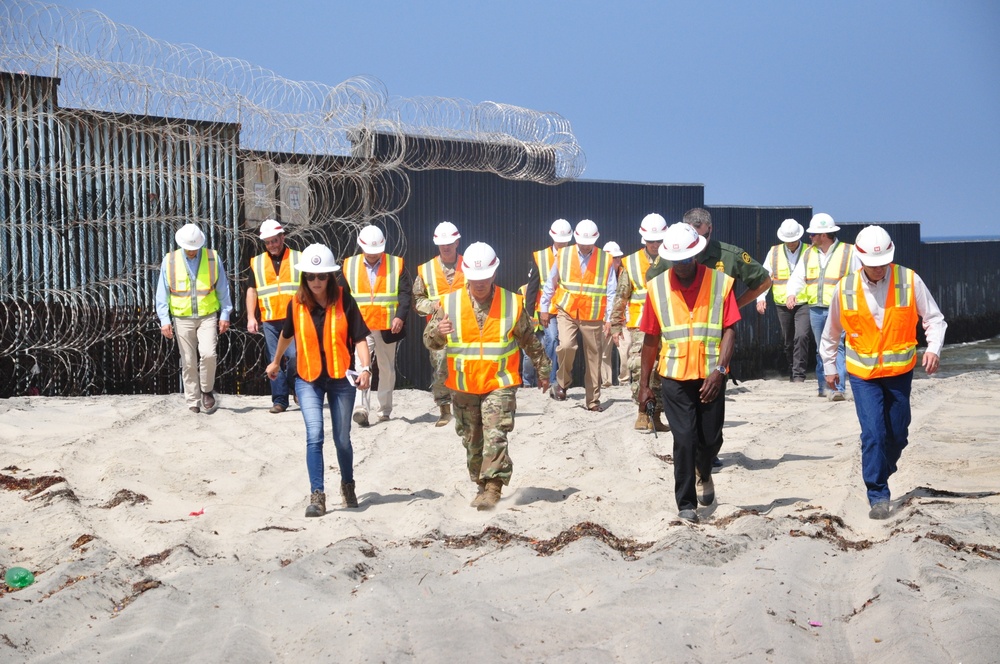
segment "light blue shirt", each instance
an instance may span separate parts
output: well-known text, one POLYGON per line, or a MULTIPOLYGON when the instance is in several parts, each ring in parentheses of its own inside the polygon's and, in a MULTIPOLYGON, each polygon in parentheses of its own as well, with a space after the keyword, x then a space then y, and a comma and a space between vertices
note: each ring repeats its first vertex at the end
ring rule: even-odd
MULTIPOLYGON (((172 254, 167 254, 161 262, 160 271, 157 283, 155 301, 156 313, 162 326, 172 324, 169 309, 169 286, 167 282, 167 262, 172 254)), ((233 308, 228 281, 223 263, 220 258, 217 260, 218 278, 215 287, 216 294, 219 300, 220 306, 219 316, 221 321, 229 321, 233 308)), ((186 265, 190 278, 194 283, 198 272, 201 252, 200 249, 193 259, 185 253, 186 265)), ((198 317, 197 311, 193 310, 192 317, 198 317)), ((196 308, 196 303, 192 306, 196 308)))

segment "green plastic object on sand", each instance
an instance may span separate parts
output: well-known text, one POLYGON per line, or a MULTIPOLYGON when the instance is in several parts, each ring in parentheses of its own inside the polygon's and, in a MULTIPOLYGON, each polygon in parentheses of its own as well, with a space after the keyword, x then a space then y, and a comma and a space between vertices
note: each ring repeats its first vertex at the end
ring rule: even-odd
POLYGON ((8 587, 18 589, 29 586, 34 583, 34 575, 28 570, 22 567, 11 567, 6 572, 5 577, 5 581, 8 587))

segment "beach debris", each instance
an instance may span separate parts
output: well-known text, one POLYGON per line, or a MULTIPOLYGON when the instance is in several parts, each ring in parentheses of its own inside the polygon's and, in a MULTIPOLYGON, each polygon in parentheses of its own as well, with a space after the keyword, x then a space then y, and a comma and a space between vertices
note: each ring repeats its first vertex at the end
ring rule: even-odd
POLYGON ((102 509, 110 509, 127 502, 131 506, 150 502, 150 499, 145 495, 136 493, 130 490, 122 489, 117 492, 109 501, 102 505, 97 506, 102 509))
POLYGON ((253 532, 261 532, 265 531, 274 530, 284 532, 298 532, 304 529, 302 528, 295 528, 282 526, 270 525, 258 529, 253 532))
POLYGON ((145 568, 162 562, 172 554, 175 550, 180 548, 185 549, 194 556, 198 558, 202 557, 189 546, 184 544, 175 547, 171 547, 155 554, 151 554, 143 557, 138 563, 139 566, 145 568))
MULTIPOLYGON (((953 537, 938 533, 930 532, 923 535, 924 538, 939 542, 957 552, 974 554, 980 557, 995 560, 1000 560, 1000 547, 990 545, 976 544, 969 544, 955 540, 953 537)), ((914 542, 919 540, 921 536, 917 536, 914 540, 914 542)))
POLYGON ((146 591, 159 587, 163 584, 158 580, 152 579, 145 579, 145 580, 134 583, 132 587, 132 594, 115 603, 112 612, 112 618, 117 617, 121 611, 134 601, 138 597, 146 591))
POLYGON ((19 589, 27 587, 33 584, 35 580, 34 575, 28 569, 21 567, 12 567, 7 569, 5 576, 5 582, 8 587, 12 589, 19 589))
POLYGON ((813 627, 822 627, 823 625, 821 622, 812 620, 808 620, 808 624, 813 627))
POLYGON ((77 550, 95 539, 95 535, 85 534, 79 537, 71 546, 71 549, 77 550))
POLYGON ((920 592, 920 588, 919 585, 912 581, 904 579, 897 578, 896 581, 902 584, 915 591, 920 592))
POLYGON ((193 511, 189 513, 189 516, 196 516, 194 517, 200 516, 204 514, 204 508, 201 508, 201 509, 197 511, 193 511))
POLYGON ((859 614, 873 604, 875 601, 879 599, 880 595, 881 594, 877 594, 867 600, 862 606, 853 610, 852 613, 844 617, 843 620, 845 622, 849 621, 851 618, 859 614))
POLYGON ((49 475, 32 478, 19 478, 8 475, 0 474, 0 486, 6 490, 11 491, 28 491, 28 495, 25 499, 38 494, 56 484, 66 482, 65 477, 54 475, 49 475))

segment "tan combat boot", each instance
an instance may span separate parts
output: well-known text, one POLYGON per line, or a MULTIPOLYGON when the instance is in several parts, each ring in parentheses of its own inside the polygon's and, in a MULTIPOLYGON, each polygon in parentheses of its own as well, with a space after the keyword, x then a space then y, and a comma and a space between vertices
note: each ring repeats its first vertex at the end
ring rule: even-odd
POLYGON ((652 422, 656 432, 670 432, 670 426, 662 420, 663 415, 662 411, 656 411, 653 418, 652 422))
POLYGON ((486 480, 478 480, 476 484, 477 484, 477 493, 469 505, 477 508, 482 501, 485 496, 485 492, 486 480))
POLYGON ((634 426, 634 430, 645 431, 650 431, 650 421, 648 415, 644 412, 640 411, 634 426))
POLYGON ((436 427, 442 427, 446 425, 450 422, 452 418, 451 411, 451 404, 442 404, 440 407, 440 413, 439 418, 435 424, 436 427))
POLYGON ((485 481, 485 489, 482 498, 477 506, 478 511, 486 511, 494 509, 500 499, 503 485, 503 481, 498 478, 491 478, 485 481))
POLYGON ((325 505, 325 493, 317 490, 310 495, 310 503, 305 512, 305 517, 320 517, 326 514, 325 505))

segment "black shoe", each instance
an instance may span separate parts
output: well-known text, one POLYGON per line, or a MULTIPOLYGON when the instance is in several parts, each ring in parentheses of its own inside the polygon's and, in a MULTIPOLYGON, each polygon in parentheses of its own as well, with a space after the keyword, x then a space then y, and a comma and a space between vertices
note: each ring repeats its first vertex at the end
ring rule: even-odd
POLYGON ((564 401, 567 399, 566 390, 557 383, 552 387, 551 397, 558 401, 564 401))
POLYGON ((719 468, 723 467, 723 463, 721 459, 717 456, 713 458, 712 465, 713 468, 719 468))
POLYGON ((869 513, 869 518, 875 520, 883 520, 889 517, 891 512, 890 503, 887 501, 880 501, 873 504, 869 513))

